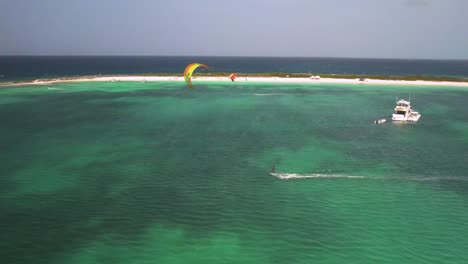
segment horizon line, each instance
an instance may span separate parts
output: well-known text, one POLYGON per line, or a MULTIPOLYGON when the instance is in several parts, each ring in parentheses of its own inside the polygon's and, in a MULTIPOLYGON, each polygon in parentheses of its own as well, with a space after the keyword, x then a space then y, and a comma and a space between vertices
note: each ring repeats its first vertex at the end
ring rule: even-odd
POLYGON ((468 61, 468 58, 459 59, 449 58, 403 58, 373 57, 349 57, 327 56, 268 56, 262 55, 258 56, 246 55, 127 55, 64 55, 60 54, 48 55, 43 54, 39 55, 36 54, 32 55, 6 55, 0 54, 0 57, 214 57, 237 58, 293 58, 316 59, 357 59, 380 60, 418 60, 441 61, 468 61))

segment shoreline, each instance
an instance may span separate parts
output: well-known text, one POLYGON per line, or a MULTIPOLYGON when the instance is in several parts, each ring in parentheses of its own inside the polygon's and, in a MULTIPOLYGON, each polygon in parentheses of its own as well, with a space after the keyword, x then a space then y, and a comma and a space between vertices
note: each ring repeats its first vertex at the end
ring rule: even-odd
MULTIPOLYGON (((319 84, 363 84, 386 85, 406 85, 429 86, 445 86, 468 87, 468 82, 442 81, 414 80, 397 80, 367 79, 361 80, 358 78, 353 79, 337 78, 322 78, 318 79, 303 77, 260 77, 243 76, 236 78, 235 83, 260 82, 283 83, 319 84)), ((0 82, 0 87, 9 87, 33 85, 43 85, 59 83, 78 82, 135 82, 156 82, 165 81, 184 82, 184 76, 155 76, 133 75, 122 75, 120 76, 90 76, 72 77, 49 79, 37 79, 33 81, 15 82, 0 82)), ((193 77, 193 80, 200 81, 224 81, 231 84, 231 80, 227 77, 213 77, 199 76, 197 77, 193 77)))

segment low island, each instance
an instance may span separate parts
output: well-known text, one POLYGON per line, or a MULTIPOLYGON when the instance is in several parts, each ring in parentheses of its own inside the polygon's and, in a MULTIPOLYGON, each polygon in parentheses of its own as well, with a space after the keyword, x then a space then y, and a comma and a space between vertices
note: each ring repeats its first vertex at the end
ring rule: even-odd
MULTIPOLYGON (((468 87, 468 78, 437 76, 413 75, 409 76, 365 75, 341 74, 323 74, 273 72, 275 73, 238 73, 235 82, 268 82, 291 83, 303 83, 318 84, 322 83, 353 84, 401 85, 408 85, 453 86, 468 87)), ((44 85, 56 83, 71 82, 87 82, 100 81, 104 82, 129 81, 145 82, 160 81, 184 81, 184 77, 173 73, 145 73, 136 75, 103 75, 62 77, 15 81, 0 82, 0 87, 31 85, 44 85)), ((229 77, 230 73, 218 72, 211 73, 207 72, 202 72, 193 76, 194 80, 205 81, 223 81, 230 82, 229 77)))

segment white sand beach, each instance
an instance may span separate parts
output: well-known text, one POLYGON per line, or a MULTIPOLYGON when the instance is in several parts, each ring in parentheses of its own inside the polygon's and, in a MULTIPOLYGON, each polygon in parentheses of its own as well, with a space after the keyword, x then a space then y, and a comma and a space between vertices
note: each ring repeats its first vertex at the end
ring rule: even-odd
MULTIPOLYGON (((367 84, 378 85, 405 85, 428 86, 447 86, 468 87, 468 82, 431 81, 419 80, 414 81, 402 80, 391 80, 369 79, 362 80, 356 79, 348 79, 322 78, 318 79, 308 78, 297 78, 275 77, 244 77, 240 76, 235 81, 236 83, 253 82, 295 83, 314 84, 355 84, 363 85, 367 84)), ((0 87, 22 86, 29 85, 44 85, 56 83, 73 82, 93 82, 97 81, 104 82, 117 82, 121 81, 140 82, 146 82, 169 81, 181 82, 185 79, 181 76, 141 76, 136 75, 132 76, 105 76, 87 77, 44 79, 40 79, 28 82, 10 82, 0 83, 0 87)), ((228 77, 194 77, 194 81, 221 81, 232 82, 228 77)))

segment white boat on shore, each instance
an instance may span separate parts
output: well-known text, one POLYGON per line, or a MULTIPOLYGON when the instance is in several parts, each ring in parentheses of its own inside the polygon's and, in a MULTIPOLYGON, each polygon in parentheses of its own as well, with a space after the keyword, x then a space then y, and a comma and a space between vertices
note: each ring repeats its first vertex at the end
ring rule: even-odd
POLYGON ((422 115, 417 112, 413 111, 410 101, 405 101, 407 100, 399 99, 401 100, 397 101, 396 106, 392 115, 392 121, 403 122, 414 122, 418 121, 421 116, 422 115))

